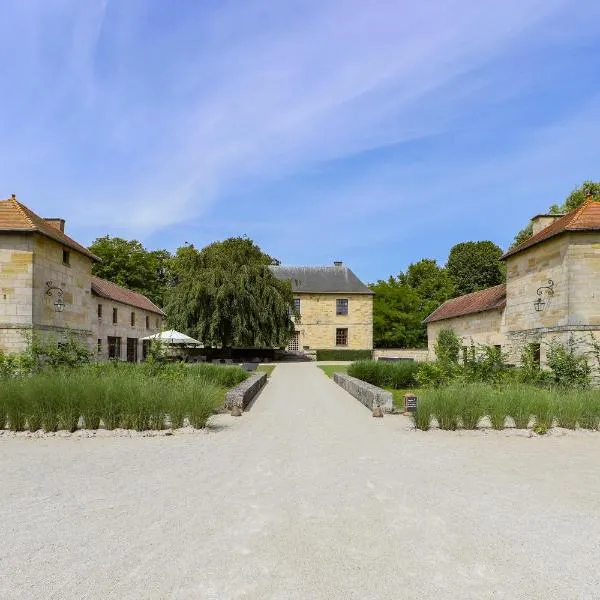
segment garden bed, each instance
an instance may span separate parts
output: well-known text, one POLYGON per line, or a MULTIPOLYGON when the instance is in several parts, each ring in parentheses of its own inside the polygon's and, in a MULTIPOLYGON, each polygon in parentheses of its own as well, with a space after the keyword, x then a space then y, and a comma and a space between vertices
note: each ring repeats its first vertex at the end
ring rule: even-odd
POLYGON ((204 428, 208 419, 223 403, 226 391, 246 379, 247 375, 241 368, 212 365, 176 365, 160 366, 109 364, 48 371, 27 376, 3 379, 0 389, 0 429, 5 427, 12 431, 48 432, 104 429, 115 430, 157 431, 187 427, 198 429, 204 428))

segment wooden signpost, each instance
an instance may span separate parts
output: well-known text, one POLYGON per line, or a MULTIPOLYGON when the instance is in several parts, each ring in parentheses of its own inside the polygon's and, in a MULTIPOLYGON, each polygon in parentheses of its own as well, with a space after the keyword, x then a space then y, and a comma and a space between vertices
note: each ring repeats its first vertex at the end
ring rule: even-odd
POLYGON ((417 408, 417 402, 418 400, 416 395, 412 393, 408 393, 404 395, 404 406, 405 410, 404 415, 409 415, 412 413, 416 412, 417 408))

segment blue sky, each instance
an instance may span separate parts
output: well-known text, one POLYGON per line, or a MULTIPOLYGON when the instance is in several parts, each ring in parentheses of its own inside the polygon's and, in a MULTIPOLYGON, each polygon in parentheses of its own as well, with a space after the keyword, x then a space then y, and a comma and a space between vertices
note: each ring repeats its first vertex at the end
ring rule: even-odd
POLYGON ((327 264, 341 258, 367 282, 388 277, 424 256, 445 261, 450 246, 460 241, 490 239, 505 248, 529 217, 559 202, 584 179, 600 180, 600 2, 547 0, 434 0, 419 3, 406 0, 181 0, 172 3, 161 0, 25 0, 0 3, 0 198, 14 193, 40 215, 65 217, 68 233, 85 244, 106 233, 140 239, 147 247, 173 249, 187 241, 199 246, 228 236, 246 234, 286 264, 327 264))

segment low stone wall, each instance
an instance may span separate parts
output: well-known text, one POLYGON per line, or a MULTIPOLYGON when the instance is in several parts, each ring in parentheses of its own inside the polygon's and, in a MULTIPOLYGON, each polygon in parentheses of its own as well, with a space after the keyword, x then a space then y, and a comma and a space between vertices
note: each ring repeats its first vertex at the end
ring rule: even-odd
POLYGON ((258 372, 251 375, 245 380, 238 385, 227 392, 225 396, 224 408, 230 410, 233 406, 237 406, 243 410, 266 384, 267 380, 267 372, 258 372))
POLYGON ((343 373, 335 372, 333 376, 334 381, 363 404, 372 410, 374 407, 379 406, 386 412, 393 412, 393 398, 392 393, 353 377, 343 373))
POLYGON ((394 358, 411 359, 418 362, 422 362, 427 361, 429 352, 428 349, 402 349, 385 348, 381 349, 373 349, 373 359, 377 360, 380 358, 394 358))

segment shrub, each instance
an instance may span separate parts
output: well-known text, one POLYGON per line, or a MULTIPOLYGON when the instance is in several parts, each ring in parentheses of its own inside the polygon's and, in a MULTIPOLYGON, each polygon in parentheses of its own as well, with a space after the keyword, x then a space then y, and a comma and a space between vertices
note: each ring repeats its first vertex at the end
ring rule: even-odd
POLYGON ((576 344, 575 339, 571 336, 568 341, 566 347, 557 340, 551 340, 548 348, 546 361, 549 368, 551 370, 554 383, 562 386, 583 388, 588 386, 590 382, 590 368, 587 360, 584 356, 576 354, 576 344))
POLYGON ((316 351, 316 357, 317 361, 351 361, 368 360, 372 359, 372 350, 362 350, 340 349, 324 349, 316 351))
POLYGON ((456 363, 445 361, 435 361, 433 362, 424 362, 419 364, 418 369, 415 375, 415 379, 419 385, 426 387, 439 388, 448 385, 460 375, 460 368, 456 363))
POLYGON ((457 334, 451 329, 442 329, 439 333, 435 345, 435 353, 438 361, 445 362, 457 363, 461 347, 461 341, 457 334))
POLYGON ((416 375, 418 371, 419 367, 418 363, 411 361, 380 361, 366 360, 352 363, 348 368, 347 373, 351 376, 380 387, 389 387, 395 389, 402 389, 412 387, 417 385, 416 375))

